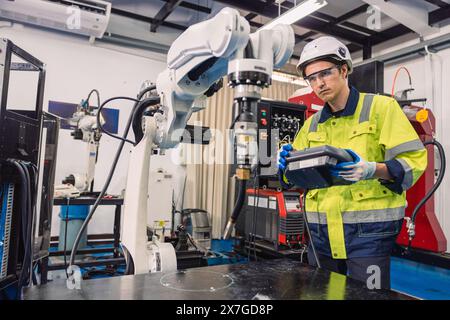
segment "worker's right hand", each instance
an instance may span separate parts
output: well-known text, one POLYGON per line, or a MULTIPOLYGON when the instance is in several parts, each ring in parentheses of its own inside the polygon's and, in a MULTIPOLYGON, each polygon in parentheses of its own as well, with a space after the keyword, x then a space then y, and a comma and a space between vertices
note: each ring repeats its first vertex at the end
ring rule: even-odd
POLYGON ((290 154, 288 153, 293 150, 293 148, 291 144, 286 144, 282 146, 278 153, 278 168, 283 171, 286 169, 286 164, 287 166, 286 160, 286 156, 287 158, 290 154))

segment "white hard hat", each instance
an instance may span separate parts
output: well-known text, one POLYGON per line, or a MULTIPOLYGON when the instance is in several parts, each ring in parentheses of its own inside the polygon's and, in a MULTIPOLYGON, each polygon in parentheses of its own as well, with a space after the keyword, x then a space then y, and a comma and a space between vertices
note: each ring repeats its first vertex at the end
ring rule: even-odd
POLYGON ((304 77, 304 70, 307 64, 311 62, 328 58, 339 61, 343 61, 347 64, 349 69, 348 74, 352 73, 352 60, 348 48, 340 41, 333 37, 327 36, 323 36, 312 41, 307 44, 304 48, 301 54, 297 69, 300 75, 304 77))

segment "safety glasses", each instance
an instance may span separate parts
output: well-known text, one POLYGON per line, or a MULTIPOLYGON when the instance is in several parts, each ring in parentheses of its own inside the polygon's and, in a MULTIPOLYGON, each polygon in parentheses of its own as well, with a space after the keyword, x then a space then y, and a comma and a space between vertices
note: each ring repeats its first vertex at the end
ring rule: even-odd
POLYGON ((304 77, 305 82, 306 81, 312 86, 316 84, 319 78, 323 80, 329 78, 332 74, 333 76, 333 70, 335 69, 339 70, 341 68, 337 65, 335 65, 331 67, 314 73, 308 76, 304 77))

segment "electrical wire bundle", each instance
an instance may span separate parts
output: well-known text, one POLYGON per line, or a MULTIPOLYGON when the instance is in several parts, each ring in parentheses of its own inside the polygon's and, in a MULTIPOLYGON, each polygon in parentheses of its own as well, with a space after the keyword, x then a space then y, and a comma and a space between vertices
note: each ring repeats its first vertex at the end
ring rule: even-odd
POLYGON ((22 299, 22 289, 31 284, 33 269, 33 249, 34 245, 33 228, 33 219, 35 215, 37 192, 37 166, 29 162, 13 159, 8 159, 7 162, 11 164, 16 169, 19 174, 20 184, 20 227, 21 240, 23 251, 19 278, 17 288, 17 294, 16 299, 22 299))

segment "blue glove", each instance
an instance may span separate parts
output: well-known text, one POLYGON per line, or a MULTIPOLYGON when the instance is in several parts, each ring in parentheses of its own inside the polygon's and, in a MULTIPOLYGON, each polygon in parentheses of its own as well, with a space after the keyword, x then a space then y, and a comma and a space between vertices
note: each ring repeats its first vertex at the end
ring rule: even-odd
POLYGON ((293 148, 291 144, 287 144, 283 145, 278 154, 278 168, 283 171, 286 169, 286 164, 287 166, 286 160, 286 156, 287 158, 290 154, 288 152, 293 150, 293 148))
POLYGON ((376 162, 368 162, 362 159, 357 153, 349 149, 345 149, 353 158, 353 162, 343 162, 339 163, 331 168, 330 167, 330 171, 333 176, 340 177, 346 180, 354 182, 358 181, 372 178, 375 173, 376 169, 376 162))

